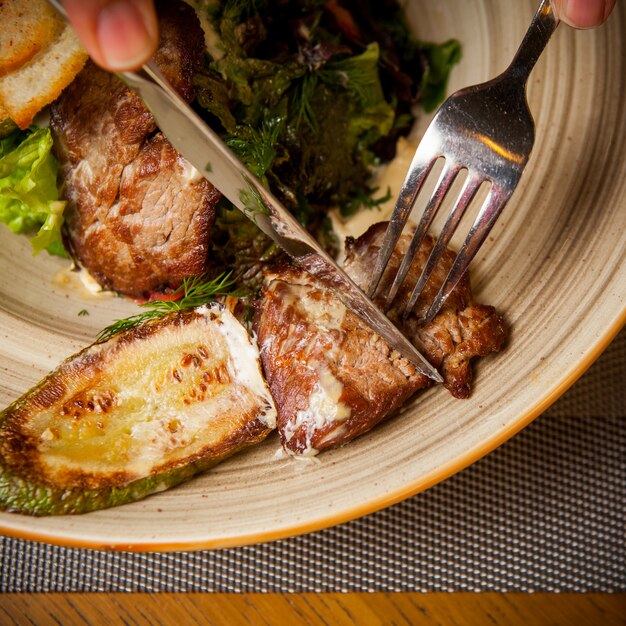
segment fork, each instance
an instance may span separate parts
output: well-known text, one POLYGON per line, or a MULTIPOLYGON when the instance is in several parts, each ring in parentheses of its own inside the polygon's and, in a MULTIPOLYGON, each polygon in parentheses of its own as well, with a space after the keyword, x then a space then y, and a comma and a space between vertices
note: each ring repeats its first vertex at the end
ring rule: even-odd
POLYGON ((420 143, 405 179, 384 237, 368 292, 369 297, 375 296, 391 255, 404 228, 420 190, 436 161, 443 158, 444 166, 385 300, 384 309, 389 309, 431 224, 452 184, 462 170, 467 170, 467 177, 428 259, 402 311, 403 320, 409 315, 459 224, 463 215, 483 183, 490 183, 490 189, 446 278, 422 321, 431 322, 465 272, 516 188, 529 157, 535 138, 535 126, 526 98, 526 86, 529 75, 560 21, 550 0, 542 0, 527 32, 510 66, 501 74, 488 82, 462 89, 448 98, 439 109, 420 143))

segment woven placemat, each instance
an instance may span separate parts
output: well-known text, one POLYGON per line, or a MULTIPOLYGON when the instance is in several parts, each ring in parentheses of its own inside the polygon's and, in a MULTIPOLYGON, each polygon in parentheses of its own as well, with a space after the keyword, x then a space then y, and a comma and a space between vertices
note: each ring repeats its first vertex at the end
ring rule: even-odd
POLYGON ((130 554, 66 548, 0 537, 0 591, 234 591, 239 592, 344 591, 626 591, 626 330, 622 332, 582 379, 545 413, 505 445, 461 473, 427 491, 390 508, 338 527, 274 543, 218 551, 130 554))

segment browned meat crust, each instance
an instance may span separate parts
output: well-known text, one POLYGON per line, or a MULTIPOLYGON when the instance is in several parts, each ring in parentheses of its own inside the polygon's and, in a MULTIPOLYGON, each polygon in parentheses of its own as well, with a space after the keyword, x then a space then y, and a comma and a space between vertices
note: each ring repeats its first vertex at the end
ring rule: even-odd
MULTIPOLYGON (((89 63, 52 108, 51 124, 55 134, 55 149, 60 161, 65 198, 70 201, 66 210, 67 242, 77 259, 103 286, 133 297, 142 298, 153 292, 177 288, 185 276, 203 273, 206 269, 209 235, 220 194, 203 177, 193 176, 191 167, 156 130, 154 119, 137 96, 131 92, 114 76, 89 63)), ((202 30, 192 9, 181 2, 160 2, 159 9, 161 39, 156 61, 163 73, 186 100, 193 98, 192 76, 202 62, 204 46, 202 30)))
POLYGON ((284 265, 275 272, 267 274, 255 320, 264 371, 278 410, 278 428, 283 446, 292 453, 307 454, 341 444, 369 430, 385 416, 400 406, 418 389, 426 385, 427 381, 410 363, 396 353, 337 300, 335 296, 304 271, 284 265))
MULTIPOLYGON (((394 323, 401 325, 404 332, 444 377, 444 385, 456 398, 466 398, 470 395, 472 379, 471 359, 500 351, 507 337, 507 326, 502 316, 497 313, 493 307, 475 303, 472 296, 469 275, 465 275, 452 293, 435 319, 427 325, 420 326, 419 319, 424 315, 440 288, 455 258, 455 252, 447 249, 417 302, 412 314, 404 324, 400 320, 400 305, 407 302, 434 245, 434 239, 427 237, 420 248, 392 308, 388 314, 394 323)), ((366 287, 388 223, 381 223, 373 226, 357 240, 347 240, 345 269, 360 287, 366 287)), ((382 306, 382 296, 387 293, 410 243, 410 231, 398 242, 383 278, 375 301, 382 306)))
MULTIPOLYGON (((264 370, 278 410, 278 428, 284 448, 293 454, 311 454, 342 444, 367 431, 402 405, 419 389, 432 384, 342 305, 333 294, 305 272, 283 264, 266 276, 254 323, 258 338, 264 370)), ((463 398, 469 396, 472 378, 470 362, 472 358, 500 350, 507 336, 506 324, 493 308, 473 303, 468 279, 465 278, 432 323, 420 328, 414 315, 403 329, 444 376, 445 385, 455 397, 463 398)), ((346 269, 356 282, 364 287, 371 272, 386 224, 372 226, 359 240, 348 240, 346 269)), ((442 281, 454 255, 450 252, 443 260, 417 307, 422 312, 442 281)), ((401 257, 409 242, 406 234, 399 243, 381 288, 388 289, 391 272, 395 275, 401 257)), ((418 273, 434 243, 429 239, 419 253, 411 274, 418 273)), ((394 308, 389 316, 397 320, 398 312, 394 308)), ((408 286, 400 297, 408 297, 408 286)))

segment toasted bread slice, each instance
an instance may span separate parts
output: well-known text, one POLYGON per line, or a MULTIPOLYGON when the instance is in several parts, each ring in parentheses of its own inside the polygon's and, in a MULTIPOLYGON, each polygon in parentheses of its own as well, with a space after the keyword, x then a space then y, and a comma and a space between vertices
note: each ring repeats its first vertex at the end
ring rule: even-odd
POLYGON ((63 24, 58 18, 53 8, 44 0, 3 0, 0 4, 0 24, 2 24, 2 37, 0 37, 0 76, 20 68, 40 51, 50 45, 59 35, 63 28, 63 24))
POLYGON ((0 107, 5 109, 8 117, 23 129, 28 127, 37 113, 59 96, 62 91, 74 78, 84 65, 87 55, 72 29, 52 13, 45 0, 4 0, 0 4, 0 22, 4 31, 0 48, 0 107), (6 14, 11 18, 6 22, 1 12, 6 14), (12 53, 14 47, 18 52, 12 53))

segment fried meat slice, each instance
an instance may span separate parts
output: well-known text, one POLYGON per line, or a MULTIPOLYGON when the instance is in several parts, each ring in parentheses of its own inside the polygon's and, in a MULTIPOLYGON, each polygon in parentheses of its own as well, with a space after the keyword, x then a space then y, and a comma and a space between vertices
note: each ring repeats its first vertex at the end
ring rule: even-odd
MULTIPOLYGON (((52 108, 51 124, 55 135, 55 150, 60 162, 64 197, 69 202, 66 210, 67 242, 75 258, 104 287, 141 300, 156 292, 175 290, 185 277, 206 272, 210 232, 220 194, 158 132, 153 118, 140 99, 117 78, 90 62, 52 108)), ((203 61, 204 41, 201 27, 193 9, 182 2, 158 2, 161 39, 155 61, 170 83, 188 101, 194 96, 192 77, 203 61)))
MULTIPOLYGON (((266 274, 253 326, 257 333, 263 367, 278 410, 278 428, 283 446, 291 454, 308 455, 342 444, 367 431, 396 410, 418 390, 430 385, 431 381, 421 374, 344 306, 335 295, 303 270, 283 264, 266 274)), ((422 328, 416 315, 423 312, 444 278, 454 256, 450 251, 445 256, 417 305, 416 311, 403 326, 404 332, 443 375, 446 387, 455 397, 464 398, 470 394, 472 378, 471 359, 500 350, 506 338, 507 328, 503 318, 491 307, 473 303, 468 277, 459 285, 435 320, 422 328)), ((361 238, 347 240, 346 270, 361 287, 366 287, 387 224, 372 226, 361 238)), ((382 294, 388 289, 410 240, 410 235, 403 235, 382 282, 382 294)), ((419 252, 411 271, 411 279, 420 272, 434 242, 428 238, 419 252)), ((389 316, 398 323, 400 310, 396 306, 389 316)), ((400 301, 409 295, 408 284, 400 294, 400 301)))
POLYGON ((369 430, 384 417, 404 403, 416 390, 427 385, 427 380, 405 359, 393 351, 338 300, 335 295, 304 271, 285 264, 266 274, 255 323, 264 371, 278 410, 278 427, 283 447, 293 454, 310 455, 329 447, 339 445, 369 430))
MULTIPOLYGON (((400 326, 413 343, 440 372, 444 379, 444 385, 455 398, 466 398, 470 395, 472 382, 471 359, 499 351, 504 344, 508 331, 505 320, 493 307, 474 302, 468 273, 464 276, 447 300, 438 315, 429 324, 421 325, 420 320, 426 313, 439 290, 453 263, 456 253, 449 249, 445 251, 407 320, 401 321, 401 314, 434 246, 434 238, 427 236, 420 247, 388 315, 395 324, 400 326)), ((359 239, 347 239, 345 270, 361 288, 367 287, 388 223, 373 224, 359 239)), ((381 281, 375 301, 381 307, 410 244, 412 232, 409 227, 396 246, 381 281)))

